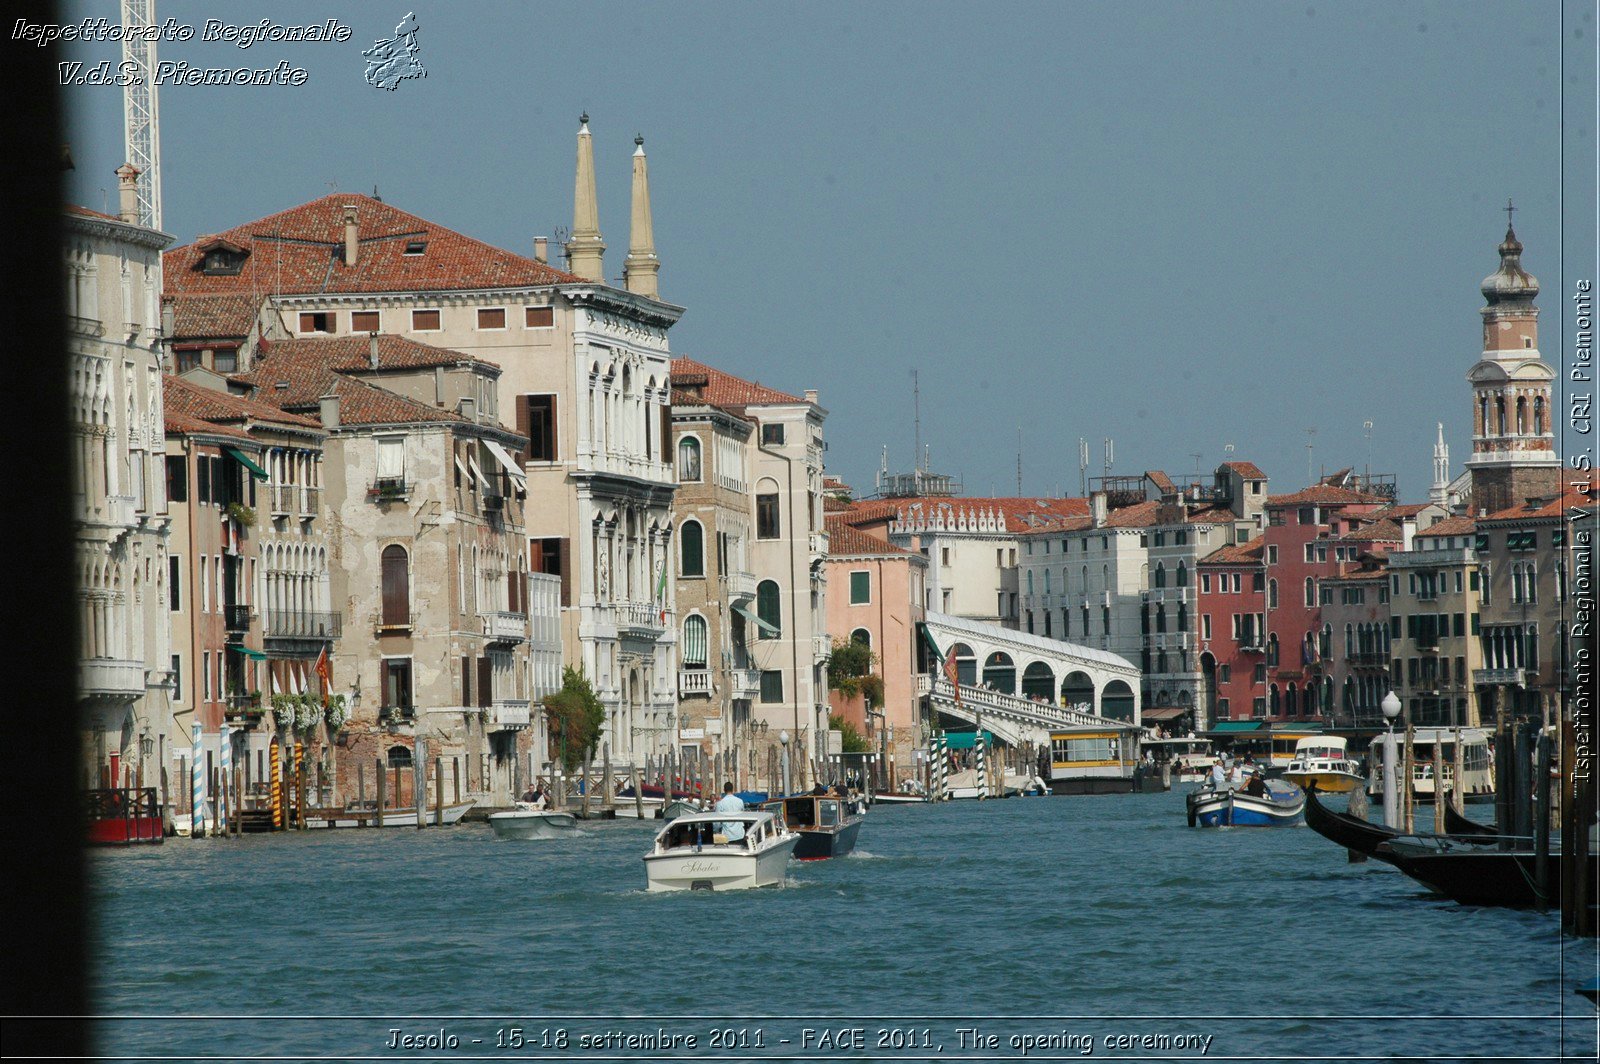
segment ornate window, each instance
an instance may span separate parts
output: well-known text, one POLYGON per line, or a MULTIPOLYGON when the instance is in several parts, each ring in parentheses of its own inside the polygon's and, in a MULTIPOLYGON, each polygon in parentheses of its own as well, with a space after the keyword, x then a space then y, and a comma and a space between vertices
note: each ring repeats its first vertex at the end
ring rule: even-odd
POLYGON ((681 482, 689 483, 700 482, 702 478, 702 458, 700 441, 693 436, 681 438, 678 447, 678 477, 681 482))

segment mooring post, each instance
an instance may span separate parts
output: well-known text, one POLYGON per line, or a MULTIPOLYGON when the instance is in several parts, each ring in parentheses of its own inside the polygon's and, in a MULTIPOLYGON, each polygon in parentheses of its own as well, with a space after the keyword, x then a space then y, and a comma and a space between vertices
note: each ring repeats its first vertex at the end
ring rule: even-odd
POLYGON ((1535 854, 1535 891, 1538 911, 1543 912, 1548 909, 1550 850, 1550 799, 1552 790, 1549 771, 1550 751, 1550 737, 1541 728, 1536 740, 1533 769, 1535 776, 1534 788, 1535 792, 1533 829, 1535 854))
POLYGON ((386 802, 386 785, 388 780, 382 760, 378 759, 375 763, 376 801, 375 826, 379 828, 384 828, 384 810, 386 802))
POLYGON ((613 808, 613 780, 612 769, 609 751, 609 742, 602 743, 602 809, 609 809, 613 808))
POLYGON ((1406 726, 1404 739, 1403 760, 1400 777, 1403 787, 1401 795, 1404 829, 1408 835, 1415 831, 1414 821, 1415 782, 1414 777, 1414 746, 1415 728, 1413 723, 1408 719, 1406 726))
POLYGON ((442 757, 436 756, 434 760, 434 782, 435 826, 444 826, 444 783, 442 769, 442 757))

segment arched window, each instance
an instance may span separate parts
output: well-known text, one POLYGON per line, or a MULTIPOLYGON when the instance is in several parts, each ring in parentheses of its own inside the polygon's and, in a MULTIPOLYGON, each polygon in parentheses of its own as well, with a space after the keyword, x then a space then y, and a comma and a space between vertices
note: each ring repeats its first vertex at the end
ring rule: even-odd
POLYGON ((1188 632, 1188 617, 1186 604, 1179 602, 1177 609, 1177 632, 1188 632))
POLYGON ((1163 589, 1166 585, 1166 573, 1164 564, 1158 562, 1154 575, 1154 587, 1163 589))
POLYGON ((850 641, 854 644, 862 645, 870 649, 872 644, 872 639, 870 631, 865 628, 856 628, 851 632, 850 641))
POLYGON ((778 584, 770 579, 758 583, 756 600, 757 616, 763 624, 758 626, 759 639, 777 638, 781 633, 780 594, 778 584))
POLYGON ((679 528, 680 548, 680 575, 684 577, 701 577, 705 575, 704 559, 703 528, 699 522, 691 519, 683 521, 679 528))
POLYGON ((1279 688, 1275 684, 1271 686, 1269 694, 1269 711, 1274 716, 1280 715, 1281 711, 1281 697, 1279 688))
POLYGON ((1504 395, 1500 395, 1495 397, 1495 404, 1497 424, 1497 435, 1506 435, 1507 419, 1506 403, 1504 395))
POLYGON ((1278 585, 1276 579, 1271 579, 1268 583, 1267 605, 1269 609, 1277 608, 1279 603, 1278 596, 1278 585))
POLYGON ((1545 418, 1544 401, 1542 396, 1535 396, 1533 403, 1534 420, 1533 421, 1535 434, 1542 435, 1545 433, 1545 418))
POLYGON ((703 616, 692 614, 685 618, 683 628, 682 663, 687 669, 705 669, 707 662, 707 623, 703 616))
POLYGON ((1315 582, 1313 578, 1308 576, 1304 582, 1304 604, 1309 607, 1317 605, 1315 582))
POLYGON ((954 644, 950 651, 956 662, 958 683, 970 686, 976 684, 977 668, 975 653, 970 646, 962 643, 954 644))
POLYGON ((389 748, 387 752, 387 765, 392 768, 407 768, 413 765, 413 754, 411 748, 401 745, 397 745, 389 748))
POLYGON ((1487 396, 1481 396, 1479 402, 1478 430, 1480 435, 1486 436, 1490 434, 1491 428, 1489 400, 1487 396))
POLYGON ((1278 637, 1275 633, 1269 636, 1267 647, 1267 664, 1271 667, 1276 667, 1279 663, 1279 642, 1278 637))
POLYGON ((1353 625, 1347 621, 1344 632, 1344 650, 1346 658, 1350 657, 1356 652, 1355 647, 1355 631, 1353 625))
POLYGON ((410 621, 408 554, 404 548, 398 545, 390 545, 381 552, 381 573, 382 625, 386 627, 406 627, 410 621))
POLYGON ((1053 703, 1056 689, 1054 675, 1048 664, 1036 661, 1031 663, 1025 668, 1021 683, 1021 692, 1024 697, 1036 698, 1053 703))
POLYGON ((982 677, 984 684, 1006 694, 1014 694, 1016 690, 1016 670, 1012 657, 1001 651, 995 651, 985 659, 982 677))
POLYGON ((1175 586, 1180 587, 1184 587, 1188 586, 1188 574, 1186 564, 1180 561, 1177 568, 1175 586))
POLYGON ((698 482, 702 480, 701 445, 696 437, 686 436, 680 440, 678 447, 678 474, 680 482, 698 482))
POLYGON ((1156 608, 1155 619, 1155 625, 1157 633, 1164 633, 1167 629, 1166 612, 1164 604, 1158 604, 1156 608))

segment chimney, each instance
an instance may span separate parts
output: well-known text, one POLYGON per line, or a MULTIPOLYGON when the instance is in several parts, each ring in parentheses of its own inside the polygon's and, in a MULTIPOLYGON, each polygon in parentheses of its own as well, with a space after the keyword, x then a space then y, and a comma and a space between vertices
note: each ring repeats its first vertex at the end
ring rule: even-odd
POLYGON ((358 241, 357 208, 356 204, 347 204, 343 208, 344 255, 343 260, 346 267, 354 267, 358 260, 358 241))
POLYGON ((379 351, 379 335, 375 332, 369 335, 368 354, 370 368, 374 370, 378 369, 380 364, 379 351))
POLYGON ((139 208, 137 182, 140 171, 129 163, 125 163, 114 171, 118 179, 119 201, 119 216, 122 221, 132 224, 139 224, 139 208))
POLYGON ((815 389, 806 389, 804 392, 804 397, 807 403, 814 405, 818 404, 818 391, 815 389))
POLYGON ((445 405, 444 397, 445 387, 445 372, 443 366, 436 366, 434 375, 435 393, 435 405, 442 409, 445 405))
POLYGON ((320 419, 324 427, 331 431, 340 428, 340 401, 338 395, 332 392, 319 398, 319 411, 320 419))
POLYGON ((652 220, 647 165, 642 136, 636 136, 633 161, 630 240, 630 249, 624 265, 624 283, 627 290, 654 299, 659 298, 658 275, 660 264, 654 248, 652 220))
POLYGON ((575 182, 574 215, 571 237, 566 246, 571 272, 593 282, 604 283, 603 258, 605 247, 599 228, 592 139, 586 113, 581 116, 578 138, 575 182))
POLYGON ((548 239, 544 236, 536 236, 534 239, 534 260, 542 264, 548 264, 549 260, 548 253, 548 239))
POLYGON ((175 308, 172 302, 167 301, 162 304, 161 327, 163 337, 170 339, 175 331, 175 308))
POLYGON ((1108 506, 1106 492, 1097 490, 1090 495, 1090 507, 1092 527, 1099 528, 1105 525, 1108 515, 1108 506))

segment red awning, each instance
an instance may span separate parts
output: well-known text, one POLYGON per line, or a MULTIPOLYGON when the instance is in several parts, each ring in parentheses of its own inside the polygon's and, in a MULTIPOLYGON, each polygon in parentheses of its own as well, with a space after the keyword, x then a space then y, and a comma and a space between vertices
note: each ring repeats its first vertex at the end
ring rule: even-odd
POLYGON ((1141 721, 1161 721, 1172 720, 1191 712, 1191 707, 1175 706, 1162 707, 1145 709, 1141 711, 1141 721))

